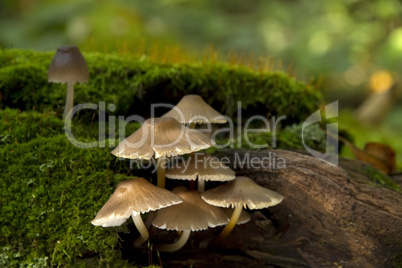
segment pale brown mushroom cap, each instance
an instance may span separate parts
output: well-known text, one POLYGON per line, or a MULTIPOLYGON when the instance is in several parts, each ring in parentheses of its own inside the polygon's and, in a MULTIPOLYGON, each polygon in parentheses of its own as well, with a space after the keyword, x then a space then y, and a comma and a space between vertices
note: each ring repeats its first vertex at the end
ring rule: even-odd
MULTIPOLYGON (((248 222, 251 220, 251 217, 248 212, 243 209, 242 210, 238 220, 236 224, 238 225, 247 223, 248 222)), ((231 218, 232 215, 234 210, 233 208, 222 208, 222 211, 229 217, 227 218, 231 218)))
POLYGON ((199 192, 197 191, 179 190, 181 191, 176 191, 177 196, 181 197, 183 201, 182 203, 175 206, 165 208, 158 211, 157 215, 152 224, 153 225, 161 229, 183 231, 188 230, 195 231, 204 230, 210 227, 214 227, 226 224, 230 220, 220 208, 208 204, 202 200, 199 192))
POLYGON ((166 157, 187 154, 204 149, 208 148, 214 145, 216 143, 203 133, 194 129, 190 129, 182 125, 176 120, 172 118, 152 118, 145 121, 141 128, 120 143, 111 153, 116 156, 119 157, 134 159, 151 159, 154 154, 156 159, 162 156, 166 157))
POLYGON ((166 177, 170 179, 189 180, 196 180, 198 175, 198 180, 211 181, 229 181, 235 179, 235 172, 231 169, 222 163, 216 158, 208 154, 204 153, 194 153, 196 154, 190 155, 188 159, 170 168, 166 172, 166 177))
POLYGON ((211 123, 223 124, 227 122, 227 119, 204 101, 199 95, 185 95, 175 107, 164 115, 161 117, 170 117, 174 118, 178 121, 183 124, 192 123, 204 124, 211 123))
POLYGON ((58 49, 50 64, 48 71, 48 81, 56 83, 83 83, 88 81, 89 77, 89 72, 87 64, 85 60, 78 47, 74 46, 66 46, 58 48, 58 49))
POLYGON ((243 206, 250 209, 261 209, 279 204, 283 200, 283 196, 278 193, 258 185, 252 180, 246 177, 237 177, 236 179, 228 183, 202 193, 202 198, 209 204, 221 207, 230 207, 243 206))
POLYGON ((155 186, 143 178, 136 178, 121 182, 120 182, 110 198, 101 209, 91 223, 96 226, 108 227, 113 226, 118 226, 125 222, 132 214, 136 215, 178 204, 182 202, 181 198, 165 189, 155 186))

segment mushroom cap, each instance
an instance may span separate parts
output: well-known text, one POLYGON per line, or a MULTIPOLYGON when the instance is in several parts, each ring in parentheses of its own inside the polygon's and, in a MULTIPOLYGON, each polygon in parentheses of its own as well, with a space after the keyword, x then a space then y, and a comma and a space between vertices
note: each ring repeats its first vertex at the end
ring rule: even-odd
POLYGON ((167 170, 165 176, 170 179, 189 180, 196 180, 198 175, 198 180, 211 181, 229 181, 235 179, 235 172, 231 169, 222 163, 216 158, 208 154, 204 153, 197 153, 190 156, 186 161, 187 163, 182 162, 172 167, 167 170))
POLYGON ((228 183, 202 193, 202 198, 208 203, 215 206, 224 207, 230 207, 243 206, 250 209, 261 209, 279 204, 283 200, 283 196, 278 193, 258 185, 252 180, 246 177, 237 177, 236 179, 228 183))
POLYGON ((118 226, 124 223, 132 214, 136 215, 160 209, 166 207, 181 203, 182 202, 181 198, 165 189, 155 186, 143 178, 136 178, 121 182, 120 182, 110 198, 101 209, 91 223, 96 226, 108 227, 113 226, 118 226))
POLYGON ((190 129, 184 126, 174 119, 166 117, 168 118, 153 118, 146 120, 142 126, 135 132, 119 144, 111 153, 116 156, 119 157, 134 159, 151 159, 154 154, 156 159, 162 156, 166 157, 187 154, 204 149, 207 149, 216 143, 203 133, 194 129, 190 129))
POLYGON ((175 107, 164 115, 161 117, 170 117, 174 118, 178 121, 183 124, 192 123, 204 124, 211 123, 223 124, 227 122, 227 119, 204 101, 199 95, 185 95, 175 107))
POLYGON ((48 71, 48 81, 56 83, 75 83, 79 82, 80 83, 87 82, 89 78, 89 72, 87 64, 85 60, 78 47, 74 46, 63 46, 58 49, 50 64, 48 71))
MULTIPOLYGON (((238 225, 247 223, 248 222, 251 220, 251 217, 248 212, 243 209, 236 224, 238 225)), ((231 218, 232 215, 234 210, 233 208, 222 208, 223 212, 229 217, 227 218, 231 218)))
POLYGON ((181 190, 176 192, 177 196, 181 197, 183 201, 181 204, 174 206, 165 208, 158 211, 156 216, 152 223, 156 227, 162 229, 182 231, 187 230, 193 231, 204 230, 208 228, 226 224, 230 220, 228 218, 221 208, 210 205, 203 201, 198 191, 181 190))

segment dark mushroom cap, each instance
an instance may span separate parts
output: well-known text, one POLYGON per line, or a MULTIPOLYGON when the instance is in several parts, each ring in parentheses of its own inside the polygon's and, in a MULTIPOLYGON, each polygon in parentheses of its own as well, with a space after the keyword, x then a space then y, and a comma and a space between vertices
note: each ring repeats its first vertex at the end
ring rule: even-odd
POLYGON ((80 83, 87 82, 89 78, 89 72, 87 64, 85 60, 78 47, 74 46, 63 46, 58 49, 50 64, 48 71, 48 81, 56 83, 80 83))

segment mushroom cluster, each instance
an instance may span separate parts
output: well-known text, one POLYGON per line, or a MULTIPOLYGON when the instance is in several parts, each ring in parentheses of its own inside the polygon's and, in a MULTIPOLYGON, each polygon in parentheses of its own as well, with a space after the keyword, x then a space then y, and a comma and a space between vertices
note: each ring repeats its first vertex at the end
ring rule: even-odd
POLYGON ((116 190, 91 223, 97 226, 107 227, 121 225, 131 216, 141 236, 137 241, 137 245, 149 239, 148 231, 141 218, 141 214, 156 210, 156 215, 151 224, 157 228, 181 232, 180 238, 172 244, 154 246, 161 251, 175 251, 181 248, 189 238, 191 231, 198 231, 217 226, 226 225, 221 234, 221 238, 229 234, 235 225, 250 221, 250 216, 242 208, 259 209, 275 205, 281 202, 283 198, 280 194, 255 184, 251 179, 243 177, 236 177, 234 171, 209 154, 200 151, 214 146, 215 142, 202 132, 196 129, 196 124, 226 123, 227 119, 210 106, 199 95, 187 95, 170 111, 160 118, 147 119, 139 129, 120 143, 111 153, 118 157, 132 159, 144 159, 149 160, 153 158, 157 160, 157 187, 143 178, 137 178, 122 182, 117 186, 116 190), (198 191, 193 189, 182 186, 177 187, 170 191, 165 189, 165 178, 169 179, 194 181, 198 179, 198 191), (205 191, 205 181, 230 182, 209 190, 205 191), (182 155, 187 155, 186 159, 176 165, 169 165, 169 159, 182 155))
MULTIPOLYGON (((243 177, 236 178, 234 171, 209 154, 196 152, 215 146, 214 140, 195 128, 197 124, 226 124, 227 118, 208 105, 199 95, 185 95, 175 107, 160 118, 151 118, 145 121, 139 129, 120 143, 111 153, 118 157, 132 159, 157 159, 157 187, 143 178, 135 178, 119 183, 111 197, 104 205, 91 222, 95 226, 109 227, 120 226, 131 216, 140 235, 135 244, 140 245, 149 239, 149 232, 142 219, 141 214, 157 211, 156 216, 153 220, 152 225, 161 229, 173 230, 182 232, 181 237, 173 244, 156 246, 160 251, 174 251, 179 249, 187 242, 191 231, 196 231, 227 224, 219 237, 224 237, 229 234, 236 224, 244 223, 250 220, 250 216, 242 208, 259 209, 275 205, 281 202, 283 198, 280 194, 256 185, 251 179, 243 177), (177 187, 171 191, 165 190, 165 178, 180 180, 198 181, 198 191, 181 187, 177 187), (166 171, 168 158, 186 154, 190 156, 176 166, 172 166, 166 171), (230 182, 205 192, 205 181, 211 181, 230 182)), ((67 83, 67 93, 63 119, 71 120, 74 92, 74 84, 87 82, 89 78, 88 65, 77 46, 65 46, 58 49, 49 67, 48 74, 48 82, 67 83)))

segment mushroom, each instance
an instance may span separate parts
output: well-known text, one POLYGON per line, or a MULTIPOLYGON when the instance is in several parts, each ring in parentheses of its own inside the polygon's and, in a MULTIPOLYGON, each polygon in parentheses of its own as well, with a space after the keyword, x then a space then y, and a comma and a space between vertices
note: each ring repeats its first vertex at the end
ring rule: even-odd
POLYGON ((187 160, 186 159, 187 163, 183 162, 177 165, 173 166, 166 171, 166 177, 170 179, 187 180, 191 180, 195 181, 198 176, 198 191, 203 192, 205 188, 205 181, 229 181, 235 179, 235 172, 231 169, 219 161, 219 159, 215 158, 208 154, 204 153, 194 153, 196 154, 191 154, 187 160))
POLYGON ((78 47, 74 46, 63 46, 58 49, 50 64, 48 71, 48 81, 56 83, 67 83, 67 89, 66 102, 63 115, 63 119, 67 119, 71 119, 71 116, 67 118, 69 111, 73 108, 74 88, 74 83, 83 83, 88 81, 89 77, 89 72, 87 64, 85 60, 78 47))
POLYGON ((183 124, 205 124, 212 123, 223 124, 227 122, 227 119, 204 101, 199 95, 185 95, 175 107, 161 117, 170 117, 174 118, 178 121, 183 124))
POLYGON ((198 231, 207 229, 209 227, 214 227, 226 224, 229 220, 229 219, 222 210, 222 209, 208 204, 202 200, 199 191, 190 191, 182 187, 178 187, 172 191, 184 201, 181 204, 159 210, 156 217, 153 221, 152 225, 158 228, 170 230, 183 231, 181 236, 174 244, 160 245, 156 245, 156 248, 161 251, 165 251, 172 252, 178 250, 184 246, 190 235, 191 231, 198 231))
POLYGON ((141 217, 141 214, 178 204, 182 202, 181 198, 165 189, 155 186, 143 178, 136 178, 120 182, 110 198, 101 209, 91 223, 96 226, 108 227, 119 226, 125 222, 127 218, 131 216, 136 227, 141 235, 141 237, 138 244, 141 244, 147 240, 149 236, 148 230, 145 226, 141 217))
POLYGON ((119 144, 111 153, 118 157, 133 159, 143 159, 150 160, 152 157, 159 158, 157 164, 157 172, 158 186, 164 188, 165 186, 166 157, 186 154, 208 148, 214 145, 214 141, 201 132, 196 130, 191 130, 181 124, 175 119, 167 117, 168 118, 153 118, 146 120, 142 126, 135 132, 119 144))
MULTIPOLYGON (((223 124, 227 122, 227 118, 218 112, 204 101, 199 95, 190 94, 184 96, 175 107, 161 117, 170 117, 174 118, 178 121, 183 124, 188 124, 189 128, 194 129, 196 124, 208 124, 212 123, 223 124)), ((198 181, 198 188, 201 192, 205 187, 205 182, 200 179, 198 181)), ((192 187, 190 188, 195 188, 195 183, 191 183, 192 187)))
MULTIPOLYGON (((238 220, 236 224, 238 225, 247 223, 248 222, 251 220, 251 217, 249 213, 246 212, 248 211, 242 210, 238 220)), ((234 209, 232 208, 222 208, 222 210, 227 216, 230 219, 234 211, 234 209)))
POLYGON ((246 177, 237 177, 235 180, 207 191, 201 194, 203 200, 209 204, 220 207, 232 207, 234 210, 230 220, 221 233, 219 237, 225 237, 229 234, 236 224, 238 220, 243 208, 256 209, 261 209, 279 204, 283 200, 283 196, 278 193, 260 186, 258 185, 251 179, 246 177))

